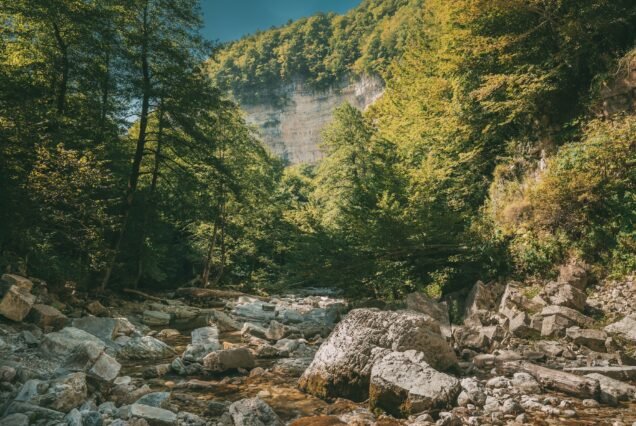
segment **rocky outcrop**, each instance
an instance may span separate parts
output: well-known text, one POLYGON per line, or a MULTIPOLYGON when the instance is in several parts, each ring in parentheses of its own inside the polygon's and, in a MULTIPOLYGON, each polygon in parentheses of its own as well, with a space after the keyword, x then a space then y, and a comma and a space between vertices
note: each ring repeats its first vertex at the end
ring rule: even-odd
POLYGON ((338 324, 326 342, 322 344, 313 361, 299 381, 300 388, 319 397, 344 397, 354 400, 365 400, 368 396, 371 371, 378 355, 384 355, 378 349, 400 352, 411 350, 420 351, 425 361, 435 369, 446 370, 456 366, 457 361, 454 353, 440 332, 438 323, 428 316, 409 311, 389 312, 370 309, 358 309, 350 312, 344 320, 338 324))
POLYGON ((242 108, 247 113, 247 122, 258 127, 260 135, 267 146, 277 155, 293 164, 302 163, 315 163, 323 157, 319 147, 322 129, 331 121, 333 112, 338 107, 346 101, 360 109, 365 109, 381 96, 384 90, 383 83, 379 78, 365 76, 358 79, 352 79, 325 91, 320 92, 310 89, 301 81, 287 85, 280 89, 280 96, 286 100, 282 106, 270 104, 243 104, 242 108))

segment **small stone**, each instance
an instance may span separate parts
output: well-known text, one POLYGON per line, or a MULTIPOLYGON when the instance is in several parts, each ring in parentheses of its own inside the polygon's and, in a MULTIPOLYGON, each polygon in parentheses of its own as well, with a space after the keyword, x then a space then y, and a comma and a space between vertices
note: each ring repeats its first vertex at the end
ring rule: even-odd
POLYGON ((264 402, 258 398, 254 398, 250 399, 245 399, 232 403, 229 408, 229 411, 235 426, 254 426, 258 425, 267 426, 283 426, 283 423, 272 409, 264 402))
POLYGON ((247 348, 235 348, 237 349, 222 350, 210 353, 203 360, 204 368, 210 371, 217 372, 221 372, 229 370, 242 368, 249 369, 254 368, 255 364, 254 356, 252 354, 247 348))
POLYGON ((596 400, 592 399, 585 399, 582 401, 582 405, 587 408, 597 408, 601 405, 596 400))
POLYGON ((149 424, 159 426, 172 426, 177 424, 177 415, 170 411, 164 409, 135 403, 129 406, 129 413, 130 417, 138 417, 146 420, 149 424))

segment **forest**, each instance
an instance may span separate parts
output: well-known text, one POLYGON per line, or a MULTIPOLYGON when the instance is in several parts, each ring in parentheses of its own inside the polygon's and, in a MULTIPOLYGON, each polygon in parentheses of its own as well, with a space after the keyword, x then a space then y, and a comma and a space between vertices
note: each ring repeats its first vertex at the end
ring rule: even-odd
POLYGON ((261 292, 311 286, 343 288, 347 293, 395 300, 416 289, 435 295, 471 286, 479 279, 551 277, 559 264, 574 258, 587 262, 598 276, 620 276, 636 270, 636 116, 631 105, 611 110, 602 97, 617 80, 632 78, 636 64, 636 4, 630 0, 456 0, 368 0, 346 15, 317 15, 222 46, 201 38, 202 16, 198 0, 47 0, 0 0, 0 270, 40 277, 53 284, 98 289, 130 287, 150 289, 175 288, 186 283, 261 292), (322 137, 326 157, 319 164, 288 167, 268 152, 235 103, 270 98, 278 85, 301 77, 318 89, 348 76, 379 75, 387 85, 385 95, 364 113, 343 104, 322 137))

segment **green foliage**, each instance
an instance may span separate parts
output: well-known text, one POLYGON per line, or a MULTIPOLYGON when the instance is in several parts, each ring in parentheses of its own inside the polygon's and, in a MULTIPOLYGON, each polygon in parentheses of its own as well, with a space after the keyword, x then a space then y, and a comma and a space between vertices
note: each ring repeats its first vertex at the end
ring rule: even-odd
POLYGON ((230 44, 219 51, 210 65, 212 77, 221 89, 232 92, 241 102, 284 102, 279 91, 283 84, 292 82, 300 77, 315 89, 325 89, 339 82, 348 74, 381 73, 393 58, 399 56, 405 49, 409 30, 417 21, 422 0, 365 0, 362 4, 344 16, 321 14, 299 20, 282 27, 261 32, 230 44))

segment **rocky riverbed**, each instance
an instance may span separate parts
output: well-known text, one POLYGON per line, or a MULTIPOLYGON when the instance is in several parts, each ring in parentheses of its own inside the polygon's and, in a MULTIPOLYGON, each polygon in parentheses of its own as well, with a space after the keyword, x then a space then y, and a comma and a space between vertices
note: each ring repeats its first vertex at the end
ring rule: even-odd
POLYGON ((50 294, 44 281, 6 274, 0 280, 0 425, 9 425, 341 425, 585 424, 636 425, 636 362, 634 358, 636 342, 636 285, 633 280, 592 284, 583 265, 564 265, 557 281, 546 283, 476 283, 467 294, 450 295, 443 301, 434 301, 419 293, 409 295, 403 303, 381 309, 364 307, 362 301, 349 302, 324 289, 271 297, 255 297, 234 292, 184 288, 173 293, 149 295, 137 292, 96 296, 69 291, 63 294, 50 294), (449 305, 457 323, 450 324, 449 305))

